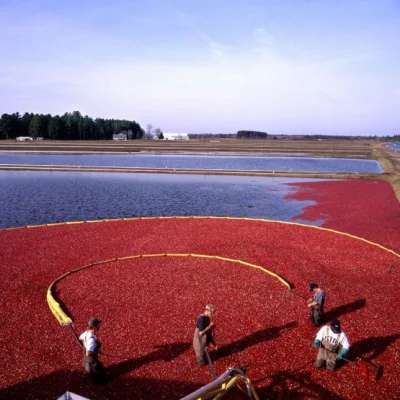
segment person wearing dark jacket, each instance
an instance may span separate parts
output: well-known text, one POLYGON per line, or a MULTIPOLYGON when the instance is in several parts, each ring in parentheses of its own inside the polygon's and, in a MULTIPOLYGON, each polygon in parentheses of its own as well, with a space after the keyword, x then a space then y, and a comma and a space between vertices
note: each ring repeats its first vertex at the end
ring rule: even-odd
POLYGON ((198 317, 194 334, 193 342, 193 346, 195 353, 196 357, 196 361, 198 365, 203 365, 207 362, 204 359, 205 352, 208 345, 212 344, 216 350, 217 349, 217 345, 214 337, 213 330, 215 326, 214 318, 214 314, 216 309, 211 303, 205 307, 205 312, 198 317))
POLYGON ((313 326, 317 327, 323 323, 324 314, 325 294, 324 290, 321 289, 317 283, 311 283, 309 286, 309 292, 313 292, 313 296, 309 299, 307 305, 309 309, 311 322, 313 326))

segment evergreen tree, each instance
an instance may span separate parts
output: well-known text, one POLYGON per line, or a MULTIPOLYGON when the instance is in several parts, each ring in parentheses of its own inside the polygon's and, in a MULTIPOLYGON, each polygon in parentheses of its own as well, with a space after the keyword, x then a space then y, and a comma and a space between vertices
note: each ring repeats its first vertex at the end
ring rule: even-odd
POLYGON ((20 135, 23 136, 29 136, 29 129, 30 123, 32 119, 34 116, 34 114, 32 113, 25 112, 21 118, 20 123, 20 135))
POLYGON ((19 113, 9 114, 3 114, 0 119, 0 139, 14 139, 18 136, 30 136, 35 138, 40 137, 56 140, 111 140, 113 135, 122 131, 129 132, 129 139, 141 139, 144 135, 144 131, 136 121, 113 119, 102 119, 98 118, 95 120, 88 116, 83 117, 79 111, 75 111, 71 113, 66 113, 60 117, 57 115, 53 117, 49 114, 45 115, 41 114, 26 113, 21 117, 19 113))
POLYGON ((15 139, 18 135, 19 137, 20 127, 20 116, 18 112, 17 113, 9 114, 4 114, 1 116, 0 123, 0 137, 3 139, 15 139))
POLYGON ((62 133, 61 118, 57 115, 54 117, 52 117, 48 125, 48 137, 53 140, 59 139, 62 137, 62 133))
POLYGON ((29 130, 29 135, 34 138, 40 137, 43 136, 43 132, 44 126, 42 119, 42 117, 40 115, 36 114, 32 119, 30 123, 29 130))

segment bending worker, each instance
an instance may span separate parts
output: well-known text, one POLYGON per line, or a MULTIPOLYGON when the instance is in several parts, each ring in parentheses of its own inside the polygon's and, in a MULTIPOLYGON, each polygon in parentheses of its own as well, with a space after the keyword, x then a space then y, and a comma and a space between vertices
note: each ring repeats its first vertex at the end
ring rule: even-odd
POLYGON ((313 292, 313 296, 308 300, 308 306, 310 313, 310 317, 312 325, 316 327, 323 323, 324 308, 325 298, 325 292, 321 289, 317 283, 310 283, 309 288, 309 292, 313 292))
POLYGON ((88 328, 85 332, 80 335, 79 340, 82 342, 84 350, 83 365, 86 373, 88 377, 97 383, 105 383, 106 377, 105 370, 103 364, 99 360, 99 355, 101 347, 101 343, 97 338, 96 334, 99 330, 101 321, 95 318, 91 318, 89 321, 88 328))
POLYGON ((204 313, 199 316, 197 320, 196 328, 194 333, 193 346, 195 352, 197 364, 199 365, 203 365, 206 363, 204 359, 206 348, 209 344, 213 344, 214 348, 217 349, 217 347, 213 333, 213 329, 215 325, 214 320, 214 315, 216 308, 211 304, 206 305, 204 313))
POLYGON ((314 347, 319 349, 315 365, 318 368, 322 368, 326 363, 326 368, 334 371, 336 366, 336 361, 342 359, 348 352, 350 344, 344 332, 341 331, 340 321, 336 319, 332 321, 330 325, 327 325, 321 328, 317 334, 314 343, 314 347))

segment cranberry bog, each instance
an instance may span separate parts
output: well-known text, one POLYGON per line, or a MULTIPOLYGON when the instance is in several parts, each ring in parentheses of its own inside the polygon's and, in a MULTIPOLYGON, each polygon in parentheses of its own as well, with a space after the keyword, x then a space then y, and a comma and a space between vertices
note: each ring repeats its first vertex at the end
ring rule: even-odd
MULTIPOLYGON (((248 374, 262 399, 302 398, 349 399, 390 399, 399 397, 400 355, 400 322, 396 311, 399 301, 399 206, 389 185, 378 181, 379 190, 369 182, 342 182, 298 184, 297 196, 320 201, 304 210, 301 219, 319 219, 323 212, 324 228, 274 221, 226 218, 186 217, 150 218, 59 224, 0 231, 1 245, 0 257, 2 290, 0 399, 55 399, 68 391, 93 399, 179 399, 211 381, 209 368, 197 366, 191 346, 196 319, 208 302, 216 305, 216 337, 219 347, 212 355, 218 375, 231 366, 246 365, 248 374), (309 323, 306 301, 308 283, 317 281, 327 293, 326 320, 338 318, 352 345, 348 357, 353 363, 341 363, 336 373, 313 367, 317 351, 306 340, 313 341, 318 330, 309 323), (70 329, 61 326, 50 310, 45 298, 48 288, 58 277, 84 266, 89 266, 66 276, 54 284, 53 295, 73 322, 75 331, 82 333, 90 317, 95 316, 103 321, 99 336, 103 344, 102 360, 111 374, 111 382, 98 386, 86 381, 81 364, 82 351, 70 329), (371 381, 363 378, 359 365, 361 358, 383 368, 383 373, 377 378, 370 366, 371 381), (338 201, 342 204, 342 213, 335 205, 338 201), (289 291, 284 281, 289 282, 293 290, 289 291)), ((227 398, 241 398, 238 392, 227 398)))

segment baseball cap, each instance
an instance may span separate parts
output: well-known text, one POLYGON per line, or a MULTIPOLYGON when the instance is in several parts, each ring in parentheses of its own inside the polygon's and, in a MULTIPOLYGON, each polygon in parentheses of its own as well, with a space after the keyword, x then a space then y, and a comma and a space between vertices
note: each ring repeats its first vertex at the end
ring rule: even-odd
POLYGON ((309 291, 313 291, 314 289, 318 287, 319 286, 315 283, 310 283, 309 286, 309 291))
POLYGON ((330 326, 332 331, 335 333, 341 333, 341 325, 339 320, 337 319, 336 319, 332 321, 330 326))
POLYGON ((214 305, 210 304, 209 304, 205 306, 205 310, 207 310, 211 312, 212 313, 214 313, 216 309, 216 307, 214 305))
POLYGON ((90 328, 97 327, 101 322, 102 321, 96 318, 90 318, 89 322, 89 326, 90 328))

